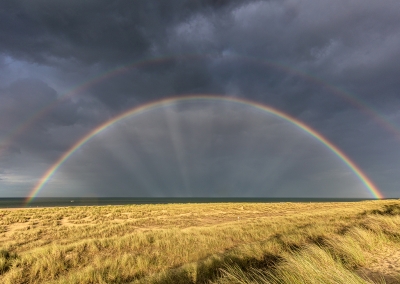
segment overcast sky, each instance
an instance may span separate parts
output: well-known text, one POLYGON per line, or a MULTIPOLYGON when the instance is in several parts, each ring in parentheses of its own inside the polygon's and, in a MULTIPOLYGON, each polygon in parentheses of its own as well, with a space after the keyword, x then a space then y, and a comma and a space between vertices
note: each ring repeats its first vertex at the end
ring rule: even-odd
MULTIPOLYGON (((28 195, 46 171, 81 138, 102 123, 125 111, 152 101, 196 94, 208 94, 247 99, 279 110, 309 125, 343 151, 377 185, 384 197, 400 197, 400 30, 400 2, 396 0, 375 1, 363 0, 211 1, 97 1, 4 0, 0 9, 0 197, 23 197, 28 195)), ((61 165, 41 191, 38 196, 84 196, 231 197, 372 197, 370 192, 346 163, 319 141, 292 123, 253 106, 226 101, 205 100, 177 101, 173 104, 161 107, 119 121, 91 139, 61 165)))

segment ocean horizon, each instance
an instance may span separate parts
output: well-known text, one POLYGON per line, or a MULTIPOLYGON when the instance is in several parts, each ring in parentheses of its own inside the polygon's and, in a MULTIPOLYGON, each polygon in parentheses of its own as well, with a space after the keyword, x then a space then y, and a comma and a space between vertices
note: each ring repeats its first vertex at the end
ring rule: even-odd
POLYGON ((263 198, 235 197, 228 198, 226 197, 147 197, 100 197, 96 198, 90 197, 38 197, 26 204, 26 198, 0 198, 0 208, 22 208, 45 207, 60 207, 83 206, 95 206, 118 205, 129 205, 152 204, 161 204, 178 203, 182 204, 187 203, 244 203, 248 202, 253 203, 271 203, 294 202, 354 202, 370 200, 376 200, 372 198, 263 198))

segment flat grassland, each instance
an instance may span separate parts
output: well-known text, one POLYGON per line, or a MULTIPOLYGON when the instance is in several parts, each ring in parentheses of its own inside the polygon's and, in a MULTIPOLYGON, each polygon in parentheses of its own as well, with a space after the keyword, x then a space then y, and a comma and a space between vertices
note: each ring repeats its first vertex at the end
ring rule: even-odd
POLYGON ((13 209, 0 209, 0 283, 192 283, 400 283, 400 200, 328 203, 239 203, 143 205, 13 209))

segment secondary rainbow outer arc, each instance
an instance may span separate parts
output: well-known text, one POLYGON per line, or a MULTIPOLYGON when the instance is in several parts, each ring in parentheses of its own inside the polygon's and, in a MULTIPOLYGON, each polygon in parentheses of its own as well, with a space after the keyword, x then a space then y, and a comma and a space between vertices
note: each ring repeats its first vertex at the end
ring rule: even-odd
POLYGON ((357 176, 364 184, 375 198, 380 199, 384 197, 378 188, 366 175, 345 153, 319 133, 299 120, 281 111, 265 105, 245 99, 233 97, 227 97, 212 95, 190 95, 192 96, 174 97, 151 102, 134 108, 122 113, 100 125, 86 135, 77 142, 66 152, 47 170, 38 183, 32 190, 26 200, 27 204, 32 201, 39 192, 60 166, 78 149, 94 136, 113 124, 123 119, 135 114, 139 114, 156 108, 180 102, 195 100, 210 100, 226 102, 231 102, 248 105, 275 115, 292 123, 300 128, 322 143, 339 157, 357 176))
MULTIPOLYGON (((161 57, 148 59, 117 67, 101 74, 97 75, 66 92, 60 98, 46 106, 34 114, 30 116, 9 133, 7 138, 0 142, 0 154, 5 149, 11 145, 14 140, 32 125, 46 115, 53 108, 65 99, 70 98, 74 96, 96 84, 105 80, 127 72, 132 69, 173 60, 201 59, 208 58, 217 58, 219 57, 211 54, 189 54, 185 55, 161 57)), ((364 102, 345 91, 315 76, 282 64, 268 61, 246 56, 236 55, 221 56, 225 59, 248 60, 249 62, 267 65, 300 77, 324 87, 328 90, 359 108, 368 115, 372 117, 386 130, 394 134, 396 138, 400 140, 400 131, 396 126, 364 102)))
POLYGON ((61 102, 78 94, 83 91, 100 82, 126 72, 131 69, 140 67, 143 65, 149 65, 171 59, 172 58, 157 58, 149 60, 142 60, 129 65, 124 66, 120 66, 104 73, 97 75, 66 92, 60 97, 54 101, 33 114, 26 119, 11 131, 8 136, 4 141, 0 141, 0 153, 10 145, 14 139, 20 135, 32 125, 38 121, 52 110, 56 106, 61 102))

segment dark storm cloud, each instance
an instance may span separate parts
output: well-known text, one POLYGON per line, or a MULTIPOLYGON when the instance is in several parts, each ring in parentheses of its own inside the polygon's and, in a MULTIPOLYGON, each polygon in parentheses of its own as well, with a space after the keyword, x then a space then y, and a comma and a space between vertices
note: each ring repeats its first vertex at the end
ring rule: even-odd
MULTIPOLYGON (((246 98, 267 104, 300 119, 320 132, 341 148, 389 192, 395 192, 396 174, 391 169, 398 168, 399 143, 393 134, 368 111, 349 101, 345 96, 351 96, 363 104, 373 107, 389 124, 400 125, 398 107, 400 103, 399 59, 400 53, 400 5, 398 1, 314 1, 310 0, 294 1, 113 1, 16 1, 6 0, 0 9, 0 73, 0 139, 4 138, 26 119, 67 91, 97 76, 120 66, 143 62, 128 70, 106 78, 57 105, 45 116, 29 127, 7 150, 7 161, 14 161, 15 168, 25 163, 28 169, 33 155, 48 165, 85 133, 101 122, 123 111, 152 100, 195 93, 209 93, 246 98), (339 95, 315 76, 349 93, 339 95)), ((220 154, 228 150, 217 145, 209 150, 220 154)), ((301 171, 295 166, 292 177, 301 171)), ((0 164, 7 168, 4 158, 0 164)), ((149 162, 149 171, 155 167, 149 162)))
MULTIPOLYGON (((77 1, 67 2, 39 1, 34 4, 29 1, 9 1, 2 10, 1 51, 11 56, 43 64, 66 66, 66 62, 76 62, 76 68, 83 69, 86 65, 100 64, 107 68, 147 58, 197 53, 219 55, 226 54, 241 55, 277 62, 307 70, 351 88, 362 97, 374 97, 372 92, 367 92, 376 80, 365 80, 378 76, 385 88, 393 88, 398 80, 394 75, 399 68, 393 59, 398 57, 399 26, 398 3, 391 1, 383 3, 351 1, 330 3, 309 1, 252 1, 248 2, 226 1, 199 2, 195 1, 176 1, 167 3, 147 1, 143 2, 120 1, 102 4, 97 1, 81 2, 77 1), (357 82, 357 88, 352 88, 351 83, 360 79, 365 81, 357 82)), ((238 92, 243 96, 252 95, 247 86, 241 87, 246 78, 232 78, 233 82, 225 80, 215 81, 219 74, 208 68, 200 61, 191 61, 187 65, 191 67, 176 66, 163 75, 170 80, 170 85, 165 86, 156 73, 149 80, 154 86, 159 80, 166 91, 158 96, 189 92, 238 92)), ((108 88, 97 94, 106 104, 126 104, 125 98, 136 96, 146 99, 157 91, 145 85, 145 91, 136 86, 143 76, 136 78, 116 79, 114 86, 119 86, 114 92, 108 88)), ((257 87, 267 101, 266 88, 258 85, 264 81, 285 82, 283 77, 265 76, 250 84, 257 87)), ((258 68, 244 72, 243 77, 259 77, 258 68)), ((303 99, 307 97, 306 90, 299 90, 304 92, 303 99)), ((290 96, 289 100, 296 99, 290 96)))
POLYGON ((135 59, 147 55, 153 49, 156 42, 166 41, 166 28, 170 26, 185 20, 193 14, 208 11, 212 8, 224 6, 218 1, 177 1, 168 2, 140 1, 118 1, 111 3, 104 1, 71 1, 67 2, 39 1, 33 3, 29 1, 6 1, 1 12, 2 42, 1 49, 15 57, 22 57, 42 63, 56 63, 53 58, 73 59, 89 63, 93 63, 101 61, 110 62, 118 62, 135 59))

